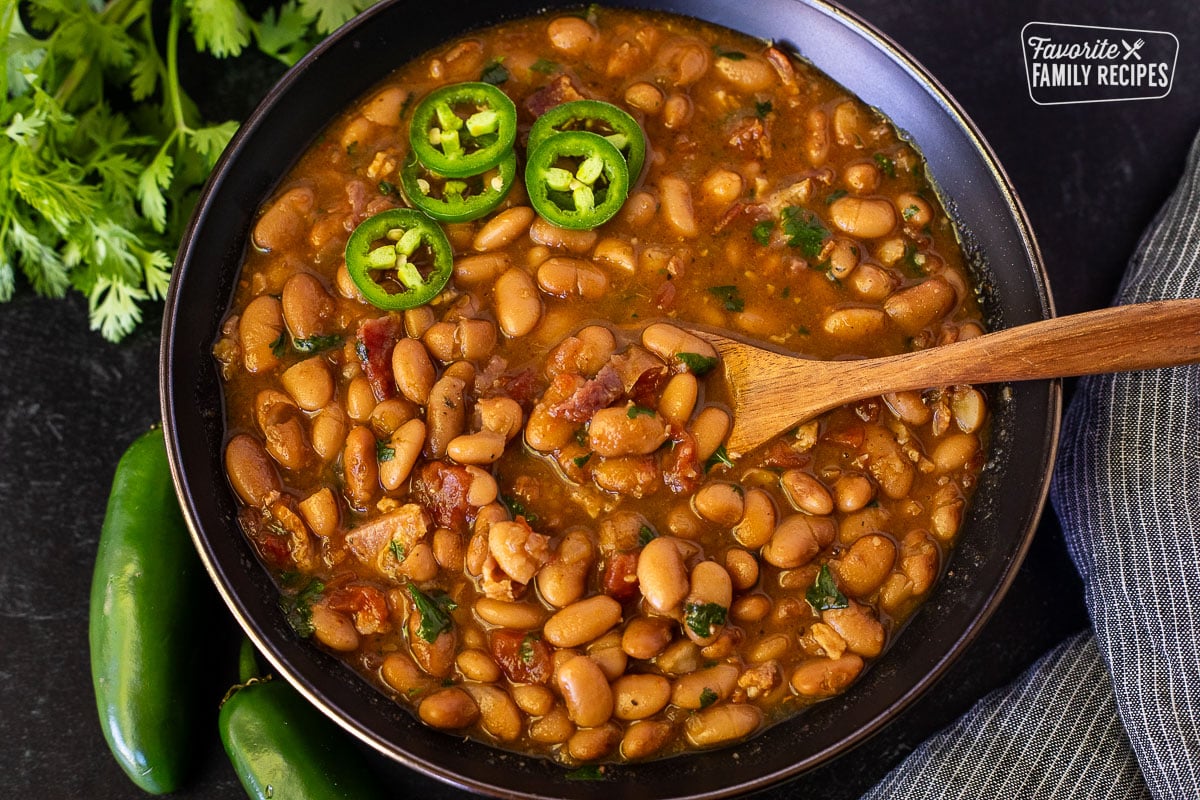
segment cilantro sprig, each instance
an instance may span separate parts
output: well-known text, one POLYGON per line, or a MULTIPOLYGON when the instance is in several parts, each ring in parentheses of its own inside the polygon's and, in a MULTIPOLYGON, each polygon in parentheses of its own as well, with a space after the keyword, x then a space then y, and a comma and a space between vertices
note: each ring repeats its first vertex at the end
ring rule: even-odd
POLYGON ((0 78, 7 91, 0 102, 0 300, 10 300, 18 290, 18 272, 36 294, 58 299, 75 290, 87 298, 90 327, 110 341, 119 341, 140 323, 144 304, 165 298, 174 254, 198 191, 239 124, 234 120, 205 120, 182 84, 179 55, 182 38, 189 33, 198 52, 218 58, 237 56, 251 46, 289 65, 373 0, 290 0, 255 21, 240 0, 62 2, 0 4, 0 39, 7 43, 0 78))

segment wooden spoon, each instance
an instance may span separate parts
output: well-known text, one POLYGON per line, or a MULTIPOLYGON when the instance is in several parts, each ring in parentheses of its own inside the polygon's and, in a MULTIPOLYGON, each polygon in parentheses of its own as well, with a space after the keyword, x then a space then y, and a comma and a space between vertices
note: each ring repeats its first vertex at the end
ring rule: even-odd
POLYGON ((933 348, 893 356, 860 360, 820 361, 784 354, 700 329, 692 330, 717 347, 732 393, 734 423, 725 446, 731 455, 745 454, 786 429, 842 404, 887 393, 945 386, 1054 378, 1144 369, 1200 362, 1200 298, 1118 306, 1036 322, 933 348))

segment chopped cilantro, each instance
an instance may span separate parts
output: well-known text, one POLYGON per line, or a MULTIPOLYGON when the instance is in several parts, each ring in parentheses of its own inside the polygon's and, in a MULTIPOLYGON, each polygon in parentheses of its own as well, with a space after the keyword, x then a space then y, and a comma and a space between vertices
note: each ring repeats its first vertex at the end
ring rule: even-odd
POLYGON ((285 331, 279 335, 279 336, 271 345, 271 351, 276 358, 281 358, 286 354, 288 347, 288 336, 285 331))
POLYGON ((540 58, 529 67, 531 71, 543 74, 552 74, 560 70, 560 65, 553 61, 548 60, 544 58, 540 58))
POLYGON ((296 633, 302 637, 310 637, 314 631, 312 620, 312 603, 319 599, 325 588, 324 582, 314 579, 293 595, 284 595, 281 599, 281 604, 287 621, 296 633))
POLYGON ((725 624, 727 616, 727 607, 715 603, 687 603, 684 608, 684 621, 688 628, 699 637, 704 638, 712 636, 725 624))
POLYGON ((769 101, 761 101, 755 103, 755 111, 758 118, 763 119, 770 113, 773 111, 773 104, 769 101))
POLYGON ((839 609, 848 607, 848 600, 840 591, 827 564, 823 564, 814 582, 813 586, 808 589, 805 596, 809 604, 817 611, 832 609, 839 609))
POLYGON ((901 260, 911 274, 917 278, 926 274, 924 266, 924 256, 920 254, 915 244, 910 242, 905 245, 904 253, 901 260))
POLYGON ((532 664, 536 654, 534 648, 533 643, 538 637, 533 633, 528 633, 522 640, 518 651, 518 655, 523 664, 529 665, 532 664))
POLYGON ((826 198, 825 203, 829 205, 848 194, 846 190, 842 189, 837 189, 829 194, 826 198))
POLYGON ((784 286, 780 294, 781 298, 786 298, 790 297, 791 286, 784 286))
POLYGON ((518 517, 524 517, 527 523, 531 526, 537 524, 539 517, 534 513, 528 511, 520 501, 515 496, 509 495, 501 495, 500 499, 503 505, 505 505, 514 519, 518 517))
POLYGON ((755 225, 752 230, 752 236, 757 243, 762 246, 766 246, 770 243, 771 235, 775 226, 774 220, 763 220, 755 225))
POLYGON ((395 559, 398 563, 403 562, 406 558, 406 549, 402 543, 394 539, 389 542, 389 549, 395 559))
POLYGON ((627 409, 627 417, 630 419, 634 419, 639 416, 646 415, 655 416, 656 412, 653 408, 649 408, 635 404, 631 404, 627 409))
POLYGON ((876 153, 873 157, 875 162, 879 168, 887 177, 892 178, 896 177, 895 162, 887 156, 881 153, 876 153))
POLYGON ((827 229, 823 226, 817 216, 811 212, 795 206, 788 206, 781 212, 782 227, 783 231, 788 238, 788 245, 795 248, 799 248, 807 258, 814 258, 819 255, 825 240, 829 233, 827 229))
POLYGON ((902 212, 902 216, 905 221, 909 221, 911 220, 920 213, 920 209, 914 204, 905 207, 902 212))
POLYGON ((744 310, 744 300, 740 295, 737 285, 723 285, 719 286, 709 287, 708 291, 720 300, 727 311, 736 312, 740 312, 744 310))
POLYGON ((480 77, 480 81, 494 85, 499 85, 505 83, 510 77, 508 70, 502 64, 502 58, 497 58, 485 66, 480 77))
POLYGON ((427 595, 417 588, 412 582, 407 582, 407 590, 419 615, 419 621, 417 633, 423 640, 430 643, 434 642, 441 633, 451 627, 453 623, 449 613, 457 608, 457 604, 447 595, 440 593, 433 595, 427 595))
POLYGON ((744 52, 733 50, 726 50, 718 45, 714 45, 713 50, 717 57, 733 61, 738 61, 743 60, 747 57, 744 52))
POLYGON ((376 441, 376 454, 378 462, 390 462, 395 456, 395 448, 390 446, 389 442, 376 441))
POLYGON ((705 462, 705 471, 706 473, 719 464, 730 468, 734 466, 730 458, 724 445, 722 443, 705 462))
POLYGON ((647 525, 640 525, 638 536, 638 542, 639 546, 644 546, 657 537, 657 533, 647 525))
POLYGON ((301 339, 292 339, 292 346, 299 352, 309 354, 319 352, 340 345, 343 340, 342 336, 335 334, 329 335, 316 335, 301 339))
POLYGON ((602 781, 607 779, 602 765, 596 765, 586 765, 566 773, 566 779, 570 781, 602 781))
POLYGON ((704 687, 700 694, 699 700, 701 709, 706 708, 716 702, 720 698, 715 691, 709 687, 704 687))
POLYGON ((390 195, 395 193, 395 185, 387 181, 380 181, 377 187, 381 195, 390 195))
POLYGON ((687 367, 689 371, 698 376, 705 374, 714 368, 719 360, 715 357, 710 357, 695 353, 687 352, 681 352, 676 354, 678 359, 687 367))
POLYGON ((586 465, 594 453, 589 452, 584 455, 575 457, 571 460, 577 468, 581 468, 586 465))

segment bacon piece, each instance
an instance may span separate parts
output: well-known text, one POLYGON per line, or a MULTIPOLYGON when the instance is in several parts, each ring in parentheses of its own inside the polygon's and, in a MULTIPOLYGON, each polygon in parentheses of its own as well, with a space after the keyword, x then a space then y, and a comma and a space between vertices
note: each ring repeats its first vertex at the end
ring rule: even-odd
POLYGON ((703 477, 703 471, 699 460, 696 440, 692 434, 684 429, 674 433, 672 437, 673 446, 662 456, 662 471, 664 484, 673 492, 677 494, 690 493, 697 488, 703 477))
POLYGON ((599 410, 608 406, 621 397, 624 392, 624 385, 616 370, 611 365, 605 365, 593 379, 587 380, 563 400, 549 405, 548 410, 551 416, 578 423, 586 422, 599 410))
POLYGON ((623 602, 631 599, 638 593, 639 589, 636 571, 637 567, 638 551, 617 553, 612 555, 607 561, 603 575, 603 581, 604 593, 617 600, 623 602))
POLYGON ((544 684, 548 682, 553 672, 550 647, 536 633, 505 629, 496 629, 491 632, 489 640, 489 648, 493 657, 507 678, 514 683, 529 683, 544 684))
POLYGON ((391 626, 386 596, 379 588, 364 584, 350 584, 330 591, 325 595, 324 604, 331 609, 339 612, 351 614, 356 629, 363 635, 390 632, 391 626))
POLYGON ((634 403, 642 407, 653 408, 657 407, 660 391, 668 379, 670 374, 666 366, 647 370, 637 379, 629 393, 634 403))
POLYGON ((537 392, 538 377, 535 371, 531 367, 517 373, 500 376, 497 383, 503 388, 501 393, 516 401, 527 415, 532 408, 537 392))
POLYGON ((270 529, 271 518, 264 509, 247 508, 240 509, 238 516, 241 526, 247 537, 254 545, 260 557, 269 566, 275 568, 294 568, 289 537, 270 529))
POLYGON ((567 102, 586 99, 568 75, 560 74, 553 79, 548 84, 533 92, 525 101, 525 106, 535 117, 539 117, 550 109, 567 102))
POLYGON ((762 466, 766 467, 788 469, 805 466, 811 461, 811 456, 807 453, 799 451, 783 441, 776 440, 767 446, 762 458, 762 466))
POLYGON ((436 525, 461 533, 465 531, 469 504, 467 498, 471 480, 470 473, 463 467, 440 461, 430 461, 418 469, 412 485, 412 492, 415 499, 430 512, 436 525))
POLYGON ((639 345, 632 345, 623 352, 612 357, 610 364, 620 377, 626 393, 632 393, 634 388, 645 373, 649 371, 666 370, 666 366, 662 360, 652 353, 639 345))
POLYGON ((655 306, 661 310, 665 311, 669 311, 674 308, 677 292, 676 287, 673 281, 668 280, 661 283, 655 293, 654 299, 655 306))
POLYGON ((760 117, 746 117, 735 125, 727 144, 748 156, 769 159, 772 151, 770 132, 760 117))
POLYGON ((355 348, 376 399, 381 402, 396 396, 396 388, 391 364, 392 354, 395 345, 404 335, 403 321, 399 315, 390 315, 363 321, 358 326, 355 348))
POLYGON ((359 526, 345 535, 346 547, 363 563, 374 566, 381 575, 392 576, 399 565, 397 549, 400 553, 408 553, 415 544, 427 535, 430 524, 430 515, 420 505, 409 503, 359 526))
POLYGON ((766 58, 775 70, 786 93, 794 96, 800 92, 794 68, 788 56, 781 51, 774 47, 768 47, 764 54, 766 58))
POLYGON ((742 217, 748 217, 754 224, 771 218, 771 212, 765 203, 753 203, 735 202, 718 221, 714 227, 714 234, 719 233, 727 227, 742 217))

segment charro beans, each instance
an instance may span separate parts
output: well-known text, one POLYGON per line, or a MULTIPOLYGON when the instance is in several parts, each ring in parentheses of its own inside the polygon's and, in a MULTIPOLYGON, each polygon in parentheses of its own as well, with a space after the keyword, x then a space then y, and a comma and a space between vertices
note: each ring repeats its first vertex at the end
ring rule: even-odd
MULTIPOLYGON (((249 543, 291 593, 322 582, 313 604, 315 641, 376 681, 429 725, 509 749, 580 763, 647 758, 731 742, 759 731, 793 697, 802 705, 847 690, 934 586, 988 454, 988 396, 968 385, 893 393, 832 410, 746 453, 726 451, 738 399, 708 332, 746 336, 821 360, 885 356, 983 334, 977 291, 919 154, 875 111, 774 47, 713 28, 630 11, 599 9, 512 23, 443 45, 369 90, 280 184, 282 189, 259 211, 229 314, 213 347, 227 406, 226 469, 249 543), (455 252, 449 282, 432 301, 399 311, 367 303, 343 259, 348 234, 359 221, 412 200, 394 191, 411 150, 407 121, 432 88, 477 79, 487 70, 518 108, 523 130, 548 108, 586 96, 629 109, 646 136, 645 163, 620 211, 601 228, 563 228, 535 212, 521 174, 499 206, 474 220, 439 224, 455 252), (847 607, 820 601, 836 589, 847 607)), ((576 120, 566 126, 611 135, 607 124, 576 120)), ((470 197, 495 175, 462 180, 470 197)), ((429 252, 418 248, 410 262, 426 275, 429 252)))

